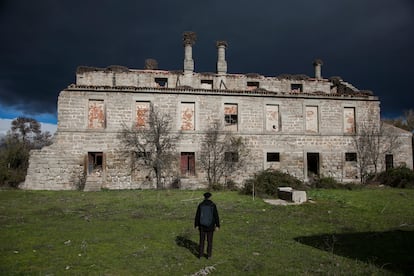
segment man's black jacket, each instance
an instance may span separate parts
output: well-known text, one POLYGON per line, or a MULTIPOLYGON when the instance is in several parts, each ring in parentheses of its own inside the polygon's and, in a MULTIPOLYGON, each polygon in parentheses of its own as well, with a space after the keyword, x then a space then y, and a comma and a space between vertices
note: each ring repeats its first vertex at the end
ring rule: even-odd
POLYGON ((215 203, 208 199, 205 199, 204 201, 199 204, 197 210, 194 222, 194 227, 198 227, 202 229, 200 230, 207 231, 214 231, 216 227, 220 228, 220 222, 218 212, 215 203), (213 223, 209 226, 208 227, 200 225, 200 216, 201 206, 204 205, 213 206, 213 223))

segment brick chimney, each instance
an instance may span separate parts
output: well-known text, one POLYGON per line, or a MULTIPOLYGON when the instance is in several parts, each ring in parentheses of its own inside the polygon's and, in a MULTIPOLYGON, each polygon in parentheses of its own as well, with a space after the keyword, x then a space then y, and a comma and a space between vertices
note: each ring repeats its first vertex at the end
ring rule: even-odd
POLYGON ((227 73, 227 63, 225 59, 225 50, 228 45, 226 41, 217 41, 216 44, 218 51, 217 70, 217 74, 222 75, 227 73))
POLYGON ((321 72, 321 68, 323 64, 323 61, 320 59, 316 59, 313 63, 313 64, 315 71, 315 78, 319 80, 320 79, 322 79, 321 72))
POLYGON ((183 45, 185 49, 184 66, 184 73, 192 73, 194 70, 194 61, 192 58, 192 45, 194 45, 196 40, 196 33, 194 32, 184 32, 183 35, 183 45))

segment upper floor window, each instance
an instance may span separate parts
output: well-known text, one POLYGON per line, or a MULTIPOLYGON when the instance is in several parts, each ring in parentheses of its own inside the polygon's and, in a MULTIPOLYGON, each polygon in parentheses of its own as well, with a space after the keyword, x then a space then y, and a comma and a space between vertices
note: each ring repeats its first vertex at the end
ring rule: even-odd
POLYGON ((248 81, 247 84, 247 89, 249 90, 253 90, 259 88, 259 82, 253 81, 248 81))
POLYGON ((298 92, 303 92, 303 86, 302 84, 298 84, 292 83, 291 86, 291 92, 300 93, 298 92))
POLYGON ((104 101, 102 100, 89 100, 88 105, 88 128, 93 129, 101 129, 105 128, 106 124, 105 112, 105 108, 104 101))
POLYGON ((280 123, 279 116, 279 106, 277 105, 266 105, 266 131, 271 131, 276 132, 280 130, 280 128, 279 121, 280 123))
POLYGON ((155 83, 156 83, 158 87, 168 87, 168 79, 166 78, 155 78, 155 83))
POLYGON ((318 128, 318 107, 316 106, 306 106, 305 111, 305 131, 311 133, 318 133, 319 129, 318 128))
POLYGON ((346 107, 345 106, 343 115, 344 129, 344 133, 350 134, 354 134, 356 132, 355 115, 355 108, 353 107, 346 107))
POLYGON ((237 152, 225 152, 225 154, 224 158, 226 162, 238 162, 239 160, 239 156, 237 152))
POLYGON ((202 80, 201 81, 201 88, 204 89, 212 89, 213 87, 213 80, 204 79, 202 80))
POLYGON ((236 104, 225 104, 224 107, 224 116, 225 126, 225 130, 237 131, 238 127, 238 105, 236 104))
POLYGON ((187 102, 182 102, 181 105, 181 130, 195 130, 195 103, 187 102))
POLYGON ((135 124, 137 128, 147 128, 148 126, 149 117, 150 109, 150 102, 146 101, 137 101, 136 103, 135 114, 136 118, 135 119, 135 124))

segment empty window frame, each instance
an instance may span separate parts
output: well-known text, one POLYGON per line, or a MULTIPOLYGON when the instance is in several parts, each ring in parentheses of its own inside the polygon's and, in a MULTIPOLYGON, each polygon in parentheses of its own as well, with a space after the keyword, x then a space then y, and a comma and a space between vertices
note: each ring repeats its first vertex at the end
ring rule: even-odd
POLYGON ((94 174, 98 176, 101 176, 102 171, 103 173, 104 156, 102 152, 88 152, 88 156, 87 160, 88 168, 87 170, 88 174, 94 174))
POLYGON ((316 106, 306 106, 305 109, 305 131, 309 133, 318 133, 319 129, 318 112, 318 107, 316 106))
POLYGON ((280 162, 280 153, 278 152, 268 152, 266 157, 266 161, 269 162, 280 162))
POLYGON ((345 153, 345 161, 350 162, 356 162, 357 160, 357 153, 353 152, 349 152, 345 153))
POLYGON ((303 85, 301 84, 292 83, 291 86, 291 92, 297 93, 302 92, 303 92, 303 85))
POLYGON ((102 100, 94 100, 90 99, 88 103, 88 128, 93 129, 101 129, 105 128, 106 123, 105 112, 105 108, 104 101, 102 100))
POLYGON ((278 132, 280 129, 279 109, 279 106, 277 105, 266 105, 266 131, 278 132))
POLYGON ((135 108, 135 124, 137 128, 148 128, 149 124, 149 118, 150 110, 151 106, 149 105, 152 104, 148 101, 136 101, 135 108))
POLYGON ((201 80, 201 88, 204 89, 210 89, 210 91, 213 87, 213 80, 209 80, 205 79, 203 80, 201 80))
POLYGON ((248 81, 247 84, 247 89, 250 90, 254 90, 258 88, 259 88, 259 82, 253 81, 248 81))
POLYGON ((191 176, 195 175, 195 153, 193 152, 181 152, 181 156, 180 165, 181 175, 186 176, 191 176))
POLYGON ((168 79, 166 78, 155 78, 155 82, 157 85, 157 87, 168 87, 168 79))
POLYGON ((236 104, 225 104, 224 107, 224 116, 225 128, 226 130, 237 131, 238 125, 238 105, 236 104))
POLYGON ((356 131, 355 108, 353 107, 344 107, 343 119, 344 131, 345 134, 354 134, 356 131))
POLYGON ((225 152, 225 156, 224 157, 226 162, 237 162, 239 161, 239 157, 238 152, 225 152))
POLYGON ((181 105, 181 125, 180 129, 186 131, 191 130, 195 130, 195 103, 193 102, 182 102, 181 105))

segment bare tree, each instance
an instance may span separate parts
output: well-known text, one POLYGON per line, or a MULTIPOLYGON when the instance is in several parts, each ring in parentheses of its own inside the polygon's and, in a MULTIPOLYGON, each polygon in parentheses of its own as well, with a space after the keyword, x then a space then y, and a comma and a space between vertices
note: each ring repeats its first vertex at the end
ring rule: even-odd
POLYGON ((220 123, 214 122, 206 134, 202 145, 200 161, 201 165, 205 170, 207 175, 207 179, 209 183, 209 187, 211 187, 215 184, 219 184, 222 178, 231 176, 236 171, 244 166, 248 153, 244 142, 241 137, 236 137, 230 132, 224 132, 220 131, 220 123))
POLYGON ((372 126, 362 125, 359 129, 359 133, 354 137, 354 141, 357 152, 357 161, 361 182, 364 183, 372 168, 373 168, 375 176, 378 172, 378 169, 384 155, 388 153, 391 153, 399 147, 400 143, 398 135, 394 133, 390 126, 381 122, 379 126, 372 126))
POLYGON ((162 180, 163 176, 171 167, 171 165, 176 158, 175 149, 175 143, 178 137, 171 134, 171 117, 156 110, 155 107, 151 106, 148 112, 147 123, 143 126, 133 126, 130 128, 125 125, 119 137, 121 141, 130 153, 131 151, 133 156, 131 166, 133 170, 137 170, 137 164, 142 163, 153 171, 156 178, 157 189, 164 189, 164 184, 162 180))

